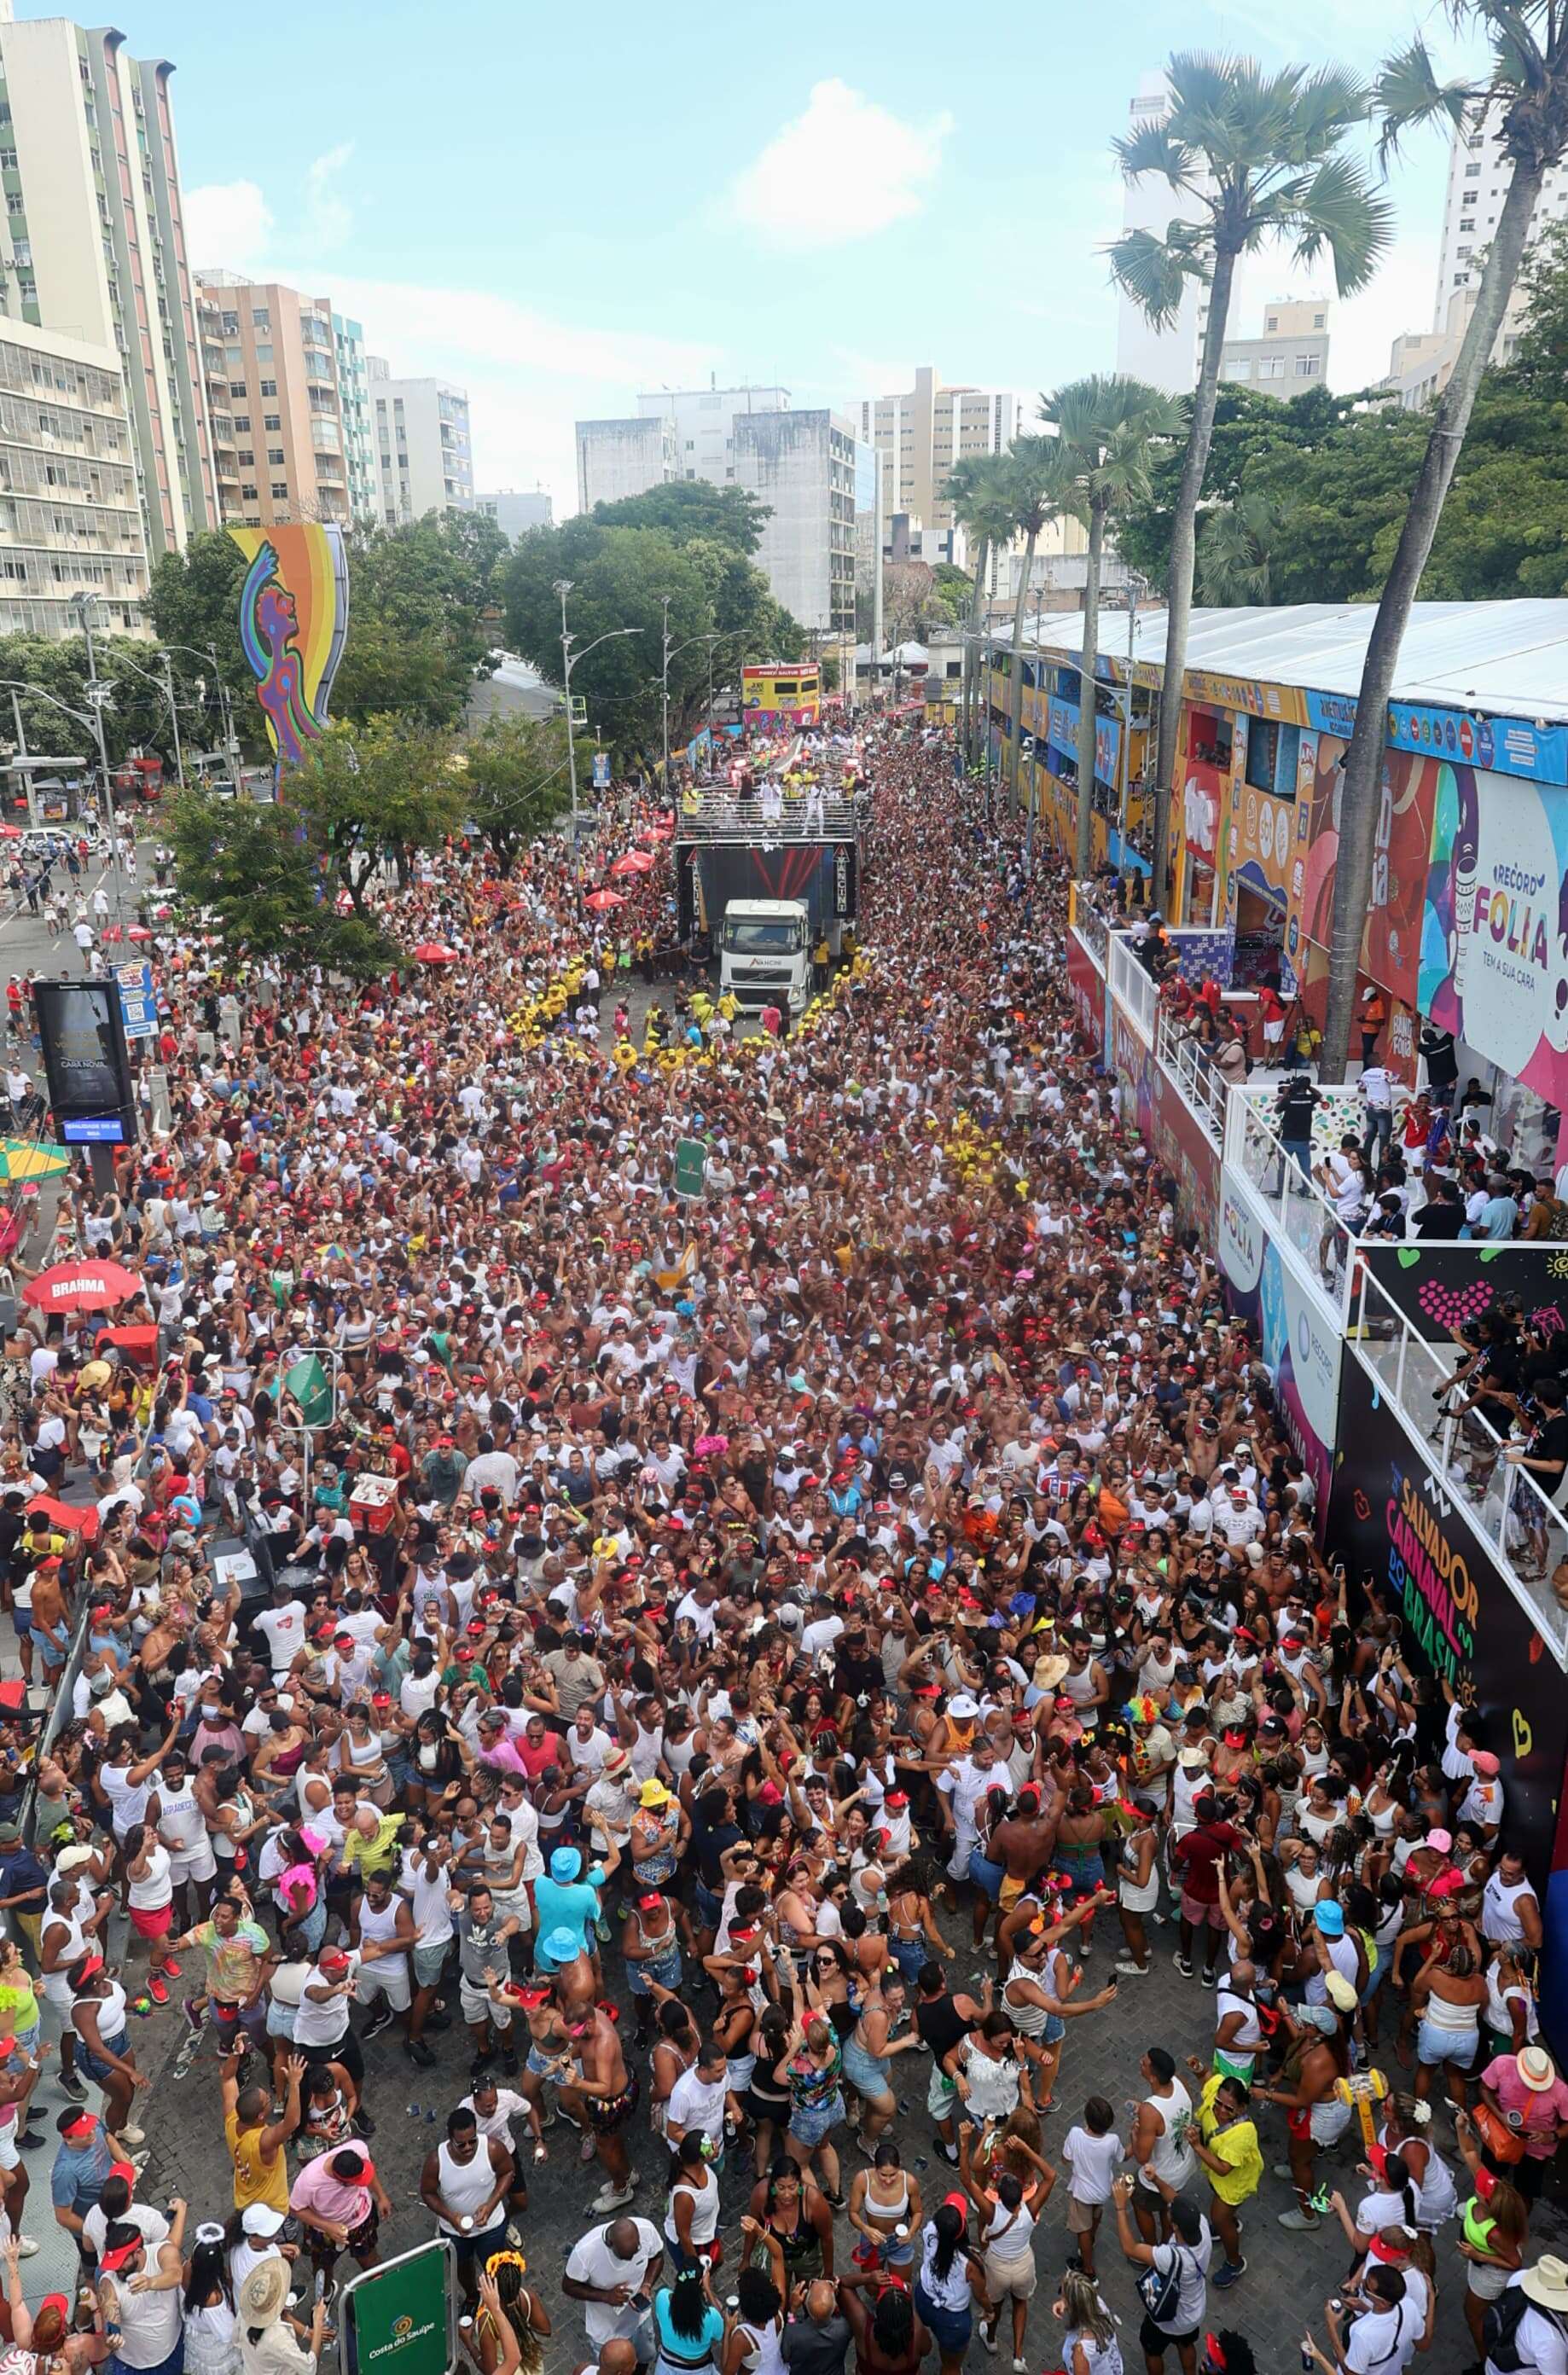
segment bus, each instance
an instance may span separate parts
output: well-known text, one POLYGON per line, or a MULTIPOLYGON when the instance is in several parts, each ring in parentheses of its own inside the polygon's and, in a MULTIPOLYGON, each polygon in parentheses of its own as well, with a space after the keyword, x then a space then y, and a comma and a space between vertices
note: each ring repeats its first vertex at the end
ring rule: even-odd
POLYGON ((764 663, 742 668, 742 722, 746 727, 765 728, 816 727, 819 722, 821 701, 819 667, 814 663, 764 663))

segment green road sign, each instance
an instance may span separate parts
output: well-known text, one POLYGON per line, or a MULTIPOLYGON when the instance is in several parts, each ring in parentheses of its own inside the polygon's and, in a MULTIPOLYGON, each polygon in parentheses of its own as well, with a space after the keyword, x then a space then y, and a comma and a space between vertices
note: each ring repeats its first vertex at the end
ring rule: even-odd
POLYGON ((707 1142, 703 1140, 685 1137, 677 1143, 674 1166, 674 1187, 676 1194, 689 1198, 703 1196, 707 1142))
POLYGON ((342 2375, 451 2375, 457 2360, 455 2252, 448 2238, 436 2237, 419 2248, 356 2275, 344 2288, 339 2312, 342 2375))

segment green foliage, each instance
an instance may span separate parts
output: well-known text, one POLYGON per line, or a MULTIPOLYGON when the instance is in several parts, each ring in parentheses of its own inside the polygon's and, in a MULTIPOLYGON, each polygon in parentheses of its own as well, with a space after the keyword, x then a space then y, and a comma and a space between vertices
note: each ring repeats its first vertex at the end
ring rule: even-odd
POLYGON ((798 624, 774 601, 766 580, 731 542, 704 532, 678 544, 662 526, 604 525, 597 515, 578 515, 554 529, 535 531, 520 541, 504 569, 506 640, 556 686, 563 686, 561 604, 554 585, 570 582, 566 620, 573 639, 572 691, 585 702, 588 721, 622 758, 658 756, 662 746, 661 668, 665 619, 664 597, 668 597, 670 739, 672 749, 693 730, 704 711, 708 680, 708 634, 724 636, 713 648, 715 682, 733 678, 743 662, 803 657, 808 641, 798 624))
POLYGON ((492 718, 466 742, 464 792, 466 814, 492 849, 503 873, 509 872, 517 854, 526 842, 548 827, 567 803, 569 787, 567 739, 563 721, 514 715, 492 718))
POLYGON ((403 859, 413 850, 438 846, 461 825, 465 800, 462 770, 454 767, 452 742, 440 729, 411 725, 407 719, 382 715, 360 728, 336 723, 284 780, 286 803, 312 849, 326 858, 360 918, 369 920, 370 880, 384 854, 403 859))
MULTIPOLYGON (((85 641, 79 637, 56 641, 16 633, 0 639, 0 719, 7 740, 14 738, 9 684, 19 680, 80 713, 80 721, 64 715, 48 699, 18 695, 29 750, 37 754, 80 757, 97 764, 97 743, 86 689, 88 679, 85 641)), ((167 700, 153 667, 154 656, 145 642, 95 634, 94 648, 100 679, 112 687, 103 710, 105 745, 112 766, 134 746, 160 751, 172 766, 172 738, 167 700)), ((192 727, 188 713, 182 712, 182 730, 189 746, 192 727)))
POLYGON ((748 490, 733 485, 720 487, 703 479, 662 483, 638 495, 595 505, 592 516, 595 524, 607 527, 650 527, 662 531, 678 548, 701 538, 726 547, 747 559, 756 552, 770 509, 748 490))
POLYGON ((963 570, 948 561, 938 561, 933 568, 934 588, 953 620, 957 622, 967 618, 973 590, 973 573, 963 570))
POLYGON ((191 916, 214 934, 230 961, 275 957, 292 972, 323 964, 358 978, 374 977, 397 960, 396 946, 371 923, 336 914, 332 885, 318 857, 299 838, 297 821, 288 807, 221 798, 211 793, 188 793, 170 805, 165 828, 175 857, 176 891, 191 916))

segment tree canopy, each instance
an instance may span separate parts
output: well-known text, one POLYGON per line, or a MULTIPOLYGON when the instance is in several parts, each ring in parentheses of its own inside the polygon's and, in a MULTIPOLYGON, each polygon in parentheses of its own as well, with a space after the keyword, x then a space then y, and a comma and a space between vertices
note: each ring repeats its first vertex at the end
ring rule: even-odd
POLYGON ((755 554, 771 509, 748 490, 733 485, 718 486, 707 480, 682 480, 659 484, 638 495, 595 504, 591 516, 597 525, 607 527, 650 527, 663 531, 678 547, 701 538, 726 546, 748 559, 755 554))

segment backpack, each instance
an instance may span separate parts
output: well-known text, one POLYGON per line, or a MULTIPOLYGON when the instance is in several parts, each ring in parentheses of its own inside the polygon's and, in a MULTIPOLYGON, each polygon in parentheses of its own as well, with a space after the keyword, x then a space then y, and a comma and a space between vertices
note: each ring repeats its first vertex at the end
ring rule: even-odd
POLYGON ((1485 2310, 1483 2322, 1483 2345, 1488 2361, 1504 2375, 1517 2375, 1532 2363, 1523 2356, 1515 2339, 1524 2316, 1531 2308, 1561 2329, 1561 2322, 1550 2312, 1531 2300, 1519 2285, 1510 2285, 1485 2310))
POLYGON ((1188 2254, 1180 2244, 1173 2244, 1173 2262, 1166 2271, 1161 2272, 1151 2264, 1137 2278, 1137 2286, 1146 2312, 1152 2323, 1161 2324, 1175 2314, 1188 2254))

